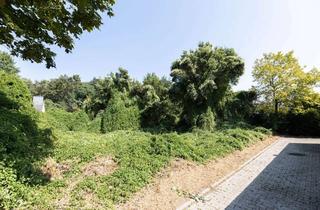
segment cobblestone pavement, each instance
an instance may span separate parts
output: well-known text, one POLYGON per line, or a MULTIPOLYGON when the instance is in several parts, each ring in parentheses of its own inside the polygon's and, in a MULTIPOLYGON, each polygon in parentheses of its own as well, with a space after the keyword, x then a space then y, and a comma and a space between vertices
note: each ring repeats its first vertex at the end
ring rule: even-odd
POLYGON ((217 209, 255 209, 303 210, 308 209, 320 210, 320 139, 302 138, 280 138, 280 139, 246 164, 240 169, 219 183, 210 187, 204 195, 204 202, 195 203, 191 202, 185 204, 177 209, 208 209, 212 210, 217 209))

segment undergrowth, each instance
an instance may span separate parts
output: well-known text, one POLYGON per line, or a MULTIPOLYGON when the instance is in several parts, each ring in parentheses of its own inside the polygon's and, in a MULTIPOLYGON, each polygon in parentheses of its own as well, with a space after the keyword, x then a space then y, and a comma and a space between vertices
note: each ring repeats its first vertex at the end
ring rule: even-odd
POLYGON ((212 132, 197 130, 193 132, 180 134, 176 133, 169 133, 156 135, 144 132, 136 131, 117 131, 102 135, 98 134, 82 132, 56 132, 57 138, 52 156, 59 164, 69 160, 76 160, 71 167, 62 180, 51 181, 46 185, 40 185, 27 188, 29 193, 33 199, 27 204, 33 207, 49 209, 53 209, 57 208, 57 202, 63 195, 70 181, 76 177, 81 177, 80 181, 76 184, 69 195, 69 200, 67 208, 81 208, 85 206, 84 202, 83 195, 89 194, 95 198, 91 202, 96 202, 95 208, 112 208, 116 203, 124 202, 133 194, 150 182, 152 178, 160 169, 165 167, 171 159, 180 158, 197 162, 201 164, 209 160, 223 156, 235 150, 240 150, 253 143, 262 140, 272 133, 264 128, 246 129, 234 128, 236 129, 226 129, 212 132), (98 156, 103 156, 106 155, 111 155, 118 164, 118 168, 111 175, 105 176, 82 176, 80 168, 84 165, 98 156))

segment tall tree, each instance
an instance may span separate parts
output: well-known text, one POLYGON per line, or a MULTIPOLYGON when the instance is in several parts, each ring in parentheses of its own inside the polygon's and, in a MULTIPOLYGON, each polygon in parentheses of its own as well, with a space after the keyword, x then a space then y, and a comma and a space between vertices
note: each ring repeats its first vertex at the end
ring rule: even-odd
POLYGON ((19 72, 19 70, 15 65, 15 63, 13 59, 8 53, 2 52, 0 50, 0 70, 2 70, 8 73, 13 73, 15 74, 19 72))
POLYGON ((55 45, 63 48, 67 54, 74 48, 73 38, 77 38, 85 31, 91 32, 93 30, 99 28, 102 23, 101 13, 106 11, 109 16, 113 16, 112 7, 116 0, 97 0, 93 1, 81 0, 76 1, 72 0, 28 1, 18 1, 0 0, 0 44, 5 46, 10 50, 12 54, 37 63, 46 62, 46 68, 55 67, 54 58, 55 54, 49 47, 55 45))
POLYGON ((183 119, 191 126, 196 126, 198 123, 198 117, 202 114, 207 112, 210 113, 207 109, 212 109, 212 111, 219 111, 219 105, 230 86, 237 83, 238 79, 244 72, 244 62, 236 53, 233 49, 214 47, 209 43, 200 43, 197 49, 183 52, 182 57, 174 62, 171 68, 171 73, 173 84, 170 91, 173 99, 179 102, 183 108, 183 119))
POLYGON ((154 73, 149 73, 144 77, 143 84, 144 85, 149 85, 153 87, 158 97, 162 99, 166 97, 168 95, 168 91, 171 85, 171 81, 167 79, 164 77, 160 78, 154 73))
POLYGON ((320 83, 320 75, 319 70, 315 69, 306 73, 294 56, 293 51, 287 53, 280 52, 264 54, 262 58, 255 61, 253 72, 253 76, 257 84, 256 88, 259 94, 269 106, 273 110, 276 115, 281 107, 284 109, 291 109, 296 103, 304 101, 308 97, 315 93, 313 88, 320 83))

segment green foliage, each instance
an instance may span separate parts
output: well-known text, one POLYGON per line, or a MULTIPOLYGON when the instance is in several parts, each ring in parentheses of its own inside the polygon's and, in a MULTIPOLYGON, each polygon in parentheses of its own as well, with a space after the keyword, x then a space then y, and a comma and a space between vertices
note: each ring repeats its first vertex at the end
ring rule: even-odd
POLYGON ((314 136, 320 136, 320 109, 309 109, 299 112, 291 112, 284 114, 283 115, 279 124, 279 126, 278 130, 293 135, 314 136))
POLYGON ((233 93, 232 93, 227 97, 226 102, 224 108, 225 118, 229 121, 248 121, 255 110, 255 104, 254 104, 257 99, 257 94, 255 91, 251 90, 249 91, 241 91, 233 93))
POLYGON ((7 73, 12 73, 16 74, 19 73, 19 69, 15 66, 15 63, 12 57, 8 54, 4 52, 1 52, 0 50, 0 70, 5 71, 7 73))
POLYGON ((6 73, 6 72, 0 70, 0 107, 3 108, 11 109, 21 111, 30 111, 31 109, 31 96, 29 91, 27 87, 24 83, 18 76, 11 74, 6 73))
POLYGON ((111 74, 111 77, 114 83, 116 89, 120 92, 130 91, 131 89, 131 85, 132 81, 129 75, 127 70, 123 68, 120 67, 118 70, 119 72, 114 73, 116 74, 111 74))
POLYGON ((110 74, 109 76, 103 79, 94 79, 91 83, 94 88, 94 95, 87 97, 88 99, 85 104, 85 108, 87 112, 90 116, 95 117, 99 112, 104 111, 107 107, 110 100, 113 96, 113 94, 117 94, 117 92, 122 92, 128 96, 132 89, 135 83, 130 77, 127 70, 123 69, 124 68, 119 68, 119 72, 110 74))
POLYGON ((156 92, 155 88, 153 86, 149 85, 143 85, 137 84, 139 85, 136 85, 131 93, 131 95, 133 95, 137 101, 141 110, 145 109, 151 106, 155 103, 161 102, 160 101, 160 99, 156 92))
POLYGON ((102 23, 101 13, 106 11, 109 16, 113 16, 112 7, 116 1, 112 0, 80 1, 73 1, 69 0, 65 1, 55 0, 50 1, 36 1, 32 2, 26 1, 0 1, 0 25, 3 26, 0 30, 0 44, 5 46, 10 50, 12 54, 37 63, 46 62, 46 68, 55 67, 54 59, 55 53, 48 47, 55 45, 65 49, 68 54, 74 48, 73 38, 78 38, 85 31, 90 32, 95 29, 99 28, 102 23))
POLYGON ((212 131, 215 129, 216 124, 214 114, 211 109, 212 108, 208 108, 206 112, 201 114, 200 115, 198 119, 197 126, 199 128, 203 130, 212 131))
POLYGON ((0 121, 2 122, 0 126, 0 208, 9 209, 21 207, 27 198, 26 184, 33 185, 43 183, 46 181, 45 177, 35 168, 33 164, 50 154, 52 147, 53 138, 50 129, 42 129, 38 127, 37 122, 38 116, 31 104, 31 96, 27 87, 21 79, 16 74, 6 73, 0 70, 0 121))
POLYGON ((292 51, 287 53, 281 53, 283 52, 264 54, 262 59, 257 59, 254 68, 253 75, 257 84, 256 89, 263 100, 258 105, 255 112, 252 117, 251 121, 255 124, 262 125, 268 127, 272 127, 274 131, 294 135, 320 135, 318 131, 319 130, 320 94, 314 90, 320 83, 320 71, 317 69, 312 69, 311 71, 305 72, 303 67, 300 66, 297 58, 295 58, 292 51))
POLYGON ((141 114, 141 124, 143 128, 150 128, 155 129, 158 131, 164 130, 165 131, 172 130, 177 127, 176 126, 178 122, 180 110, 179 111, 178 107, 173 104, 171 100, 167 99, 165 99, 165 100, 152 103, 152 104, 144 109, 141 114))
POLYGON ((180 103, 183 108, 182 119, 183 123, 188 127, 196 126, 197 121, 196 118, 201 114, 207 111, 208 107, 211 107, 214 111, 218 110, 219 106, 231 84, 236 84, 239 77, 243 74, 244 68, 244 63, 241 58, 237 55, 233 49, 221 48, 213 48, 210 43, 200 43, 198 49, 184 52, 180 58, 174 62, 171 68, 171 74, 173 83, 170 90, 171 95, 174 100, 180 103))
MULTIPOLYGON (((117 170, 109 176, 98 176, 84 177, 77 185, 70 196, 73 207, 81 208, 81 197, 79 192, 89 192, 96 196, 98 203, 107 208, 111 208, 109 203, 114 204, 126 201, 133 194, 150 182, 155 174, 169 163, 169 161, 177 158, 181 158, 202 163, 214 158, 218 158, 238 149, 242 149, 246 146, 263 139, 268 135, 256 131, 237 128, 211 132, 199 130, 196 132, 179 134, 175 133, 169 133, 158 135, 136 131, 120 131, 110 132, 104 135, 73 132, 65 133, 58 133, 59 137, 57 144, 54 159, 61 161, 77 158, 79 167, 92 160, 97 156, 112 155, 118 164, 117 170)), ((43 207, 43 200, 39 200, 38 207, 43 207)), ((56 199, 59 194, 51 198, 56 199)), ((65 186, 60 187, 62 190, 65 186)))
POLYGON ((63 109, 54 107, 50 107, 52 108, 47 109, 46 113, 42 114, 42 119, 46 126, 52 127, 52 128, 64 131, 87 131, 91 122, 87 114, 83 111, 72 112, 68 112, 63 109))
POLYGON ((272 131, 269 129, 262 127, 257 127, 253 129, 255 130, 253 131, 259 132, 266 135, 272 135, 272 131))
POLYGON ((18 179, 15 170, 9 167, 6 167, 4 163, 0 161, 0 208, 3 209, 9 209, 20 208, 24 205, 26 200, 28 199, 27 195, 27 189, 18 179))
POLYGON ((115 93, 109 102, 107 107, 103 115, 103 121, 102 119, 103 125, 101 126, 101 130, 102 132, 109 131, 107 132, 118 130, 136 130, 140 128, 140 112, 138 106, 133 103, 129 100, 128 99, 126 95, 118 93, 115 93))
POLYGON ((81 83, 81 79, 80 79, 79 75, 74 75, 70 77, 63 75, 58 78, 50 80, 44 80, 40 82, 36 82, 31 85, 30 89, 33 95, 39 95, 43 96, 46 100, 50 100, 54 103, 59 105, 68 111, 74 111, 81 108, 83 102, 86 98, 85 94, 90 94, 90 87, 85 83, 81 83))
POLYGON ((158 99, 163 99, 167 97, 168 95, 168 91, 171 86, 171 81, 164 77, 161 78, 161 79, 154 73, 148 73, 145 77, 143 81, 143 85, 149 85, 153 87, 157 96, 160 98, 158 99))
POLYGON ((292 51, 285 54, 281 52, 275 53, 264 54, 262 58, 256 60, 253 72, 253 76, 257 84, 256 88, 260 96, 262 96, 268 110, 273 110, 276 115, 280 111, 285 112, 289 110, 298 108, 297 105, 302 105, 304 101, 308 100, 310 97, 314 97, 315 93, 314 89, 320 82, 320 72, 316 69, 305 73, 304 70, 300 65, 298 61, 294 56, 292 51))
POLYGON ((101 114, 97 116, 92 120, 89 122, 88 127, 88 132, 101 133, 105 133, 101 131, 102 125, 102 112, 101 114))
POLYGON ((87 131, 89 126, 90 120, 87 114, 83 111, 79 111, 77 112, 72 113, 72 118, 68 120, 70 120, 70 131, 87 131))
POLYGON ((105 121, 105 117, 102 117, 101 120, 100 128, 100 132, 103 134, 107 133, 107 130, 105 121))

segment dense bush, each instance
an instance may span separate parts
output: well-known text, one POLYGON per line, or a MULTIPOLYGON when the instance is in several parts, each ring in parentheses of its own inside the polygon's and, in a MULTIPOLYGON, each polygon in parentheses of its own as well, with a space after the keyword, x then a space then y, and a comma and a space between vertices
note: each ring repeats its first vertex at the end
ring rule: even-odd
POLYGON ((307 110, 300 112, 289 112, 285 117, 285 123, 287 128, 287 132, 292 135, 297 135, 320 136, 320 110, 318 109, 307 109, 307 110))
POLYGON ((119 93, 118 94, 114 94, 114 95, 110 100, 106 109, 103 115, 103 117, 101 121, 101 132, 108 132, 118 130, 136 130, 140 128, 140 112, 138 106, 132 102, 127 98, 126 102, 126 98, 122 98, 125 97, 119 93))
POLYGON ((10 209, 21 205, 25 196, 22 183, 27 182, 30 184, 35 184, 44 181, 44 176, 37 171, 33 164, 49 154, 51 150, 52 140, 51 131, 47 129, 40 129, 37 124, 38 116, 32 106, 30 92, 24 83, 17 75, 4 73, 0 71, 0 152, 0 208, 10 209))
POLYGON ((257 127, 253 129, 254 131, 259 132, 266 135, 271 135, 272 133, 273 132, 269 129, 262 127, 257 127))
POLYGON ((255 108, 254 102, 257 100, 257 93, 254 91, 238 91, 240 92, 233 93, 231 92, 226 98, 225 106, 223 108, 224 118, 228 120, 229 121, 245 121, 249 120, 253 113, 255 108))
POLYGON ((13 74, 9 74, 5 72, 0 70, 0 107, 3 108, 31 113, 31 95, 27 87, 23 81, 17 76, 13 74))
POLYGON ((212 112, 211 108, 208 108, 207 111, 201 114, 200 115, 198 119, 197 126, 199 128, 203 130, 212 131, 215 129, 216 125, 214 113, 212 112))
POLYGON ((143 128, 151 128, 156 129, 159 131, 164 130, 168 131, 169 130, 173 130, 176 126, 179 119, 179 110, 171 101, 167 99, 168 100, 159 101, 154 103, 150 106, 144 109, 141 114, 141 124, 143 128))
POLYGON ((45 122, 47 126, 64 131, 87 131, 91 122, 88 116, 84 111, 68 112, 63 109, 59 108, 57 108, 53 106, 54 107, 48 108, 46 113, 42 114, 43 121, 45 122))
POLYGON ((88 132, 99 133, 101 132, 101 128, 102 122, 101 124, 102 118, 102 113, 100 114, 98 114, 94 119, 89 122, 88 127, 88 132))
POLYGON ((13 209, 18 207, 22 207, 27 199, 27 195, 28 195, 26 186, 18 180, 16 171, 10 167, 6 167, 4 163, 0 161, 0 209, 13 209))
POLYGON ((320 136, 320 110, 315 108, 308 109, 297 111, 290 111, 286 113, 281 112, 276 116, 272 113, 265 111, 259 111, 258 113, 254 114, 252 118, 251 117, 251 122, 256 125, 260 125, 269 128, 273 128, 274 131, 281 134, 295 135, 306 136, 320 136))

